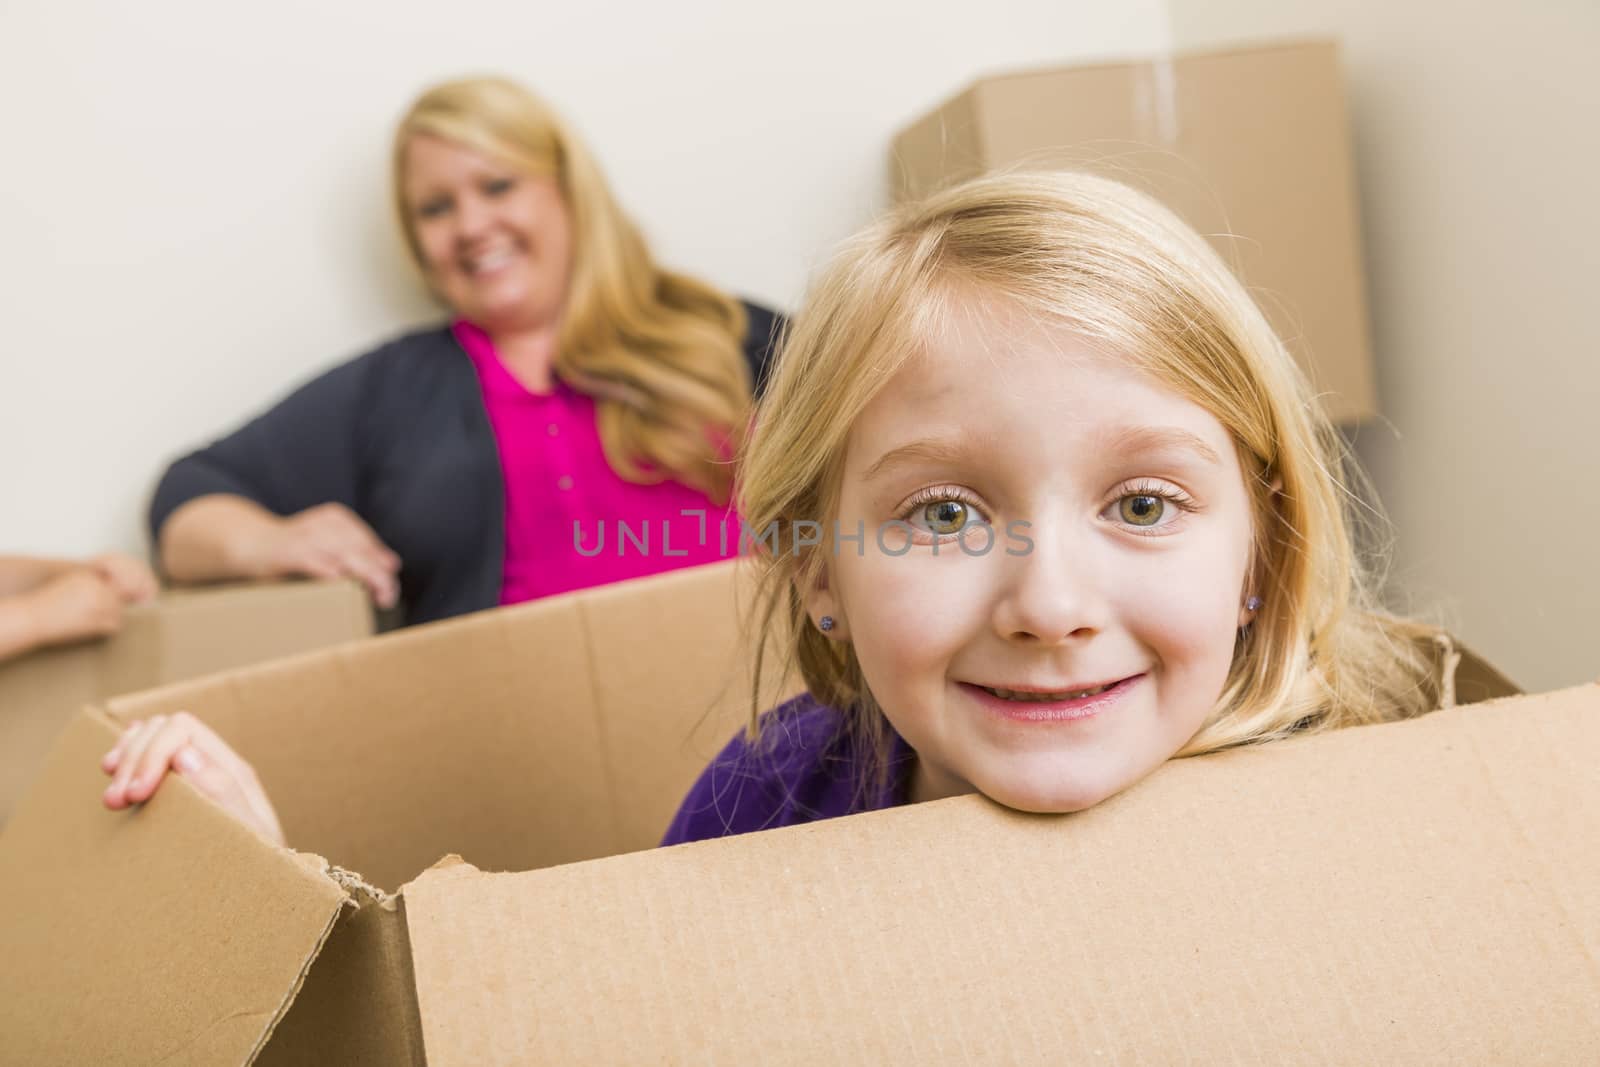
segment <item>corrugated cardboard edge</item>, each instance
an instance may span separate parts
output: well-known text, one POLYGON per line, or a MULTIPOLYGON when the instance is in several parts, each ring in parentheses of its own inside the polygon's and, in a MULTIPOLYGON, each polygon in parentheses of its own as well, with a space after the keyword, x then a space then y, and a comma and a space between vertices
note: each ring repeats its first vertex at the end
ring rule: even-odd
POLYGON ((114 723, 96 708, 79 714, 62 734, 28 795, 0 836, 0 1016, 7 1052, 22 1063, 113 1062, 132 1048, 158 1049, 165 1063, 249 1063, 285 1014, 350 900, 320 857, 275 849, 178 778, 137 811, 109 812, 100 805, 98 757, 117 736, 114 723), (138 966, 160 967, 162 982, 138 982, 138 966), (83 1016, 82 1005, 93 1004, 93 1016, 83 1016))

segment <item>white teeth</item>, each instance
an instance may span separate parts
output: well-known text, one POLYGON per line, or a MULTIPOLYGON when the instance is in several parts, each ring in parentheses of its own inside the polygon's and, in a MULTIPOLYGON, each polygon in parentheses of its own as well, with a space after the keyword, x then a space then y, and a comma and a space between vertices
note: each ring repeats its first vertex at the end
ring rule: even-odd
POLYGON ((465 265, 470 273, 478 273, 496 269, 508 263, 512 257, 512 252, 508 249, 496 249, 466 261, 465 265))
POLYGON ((1050 702, 1083 698, 1105 692, 1116 683, 1111 683, 1086 690, 1074 692, 1042 693, 1022 692, 998 688, 984 687, 988 692, 1002 699, 1024 702, 1050 702))

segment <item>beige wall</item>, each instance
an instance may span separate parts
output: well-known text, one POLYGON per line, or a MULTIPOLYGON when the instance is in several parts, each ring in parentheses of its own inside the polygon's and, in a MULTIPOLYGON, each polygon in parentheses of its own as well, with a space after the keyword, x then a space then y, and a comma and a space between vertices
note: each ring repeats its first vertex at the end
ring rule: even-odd
POLYGON ((710 0, 617 4, 290 0, 252 9, 200 0, 131 4, 105 0, 0 2, 0 117, 6 164, 0 183, 0 321, 0 551, 73 552, 141 545, 141 512, 153 477, 166 458, 229 427, 300 379, 434 312, 409 274, 389 219, 384 165, 389 128, 410 97, 429 80, 471 71, 506 71, 544 92, 586 137, 663 260, 760 299, 791 306, 820 256, 885 203, 884 157, 894 129, 984 70, 1152 50, 1167 40, 1163 0, 993 0, 981 12, 954 0, 813 0, 799 5, 710 0))
POLYGON ((1228 43, 1281 34, 1332 33, 1342 40, 1351 95, 1382 409, 1389 423, 1362 427, 1356 442, 1395 524, 1397 601, 1413 610, 1434 611, 1526 688, 1541 689, 1600 678, 1600 183, 1600 5, 1591 0, 1534 0, 1524 5, 1377 0, 1169 0, 1174 41, 1180 47, 1228 43))

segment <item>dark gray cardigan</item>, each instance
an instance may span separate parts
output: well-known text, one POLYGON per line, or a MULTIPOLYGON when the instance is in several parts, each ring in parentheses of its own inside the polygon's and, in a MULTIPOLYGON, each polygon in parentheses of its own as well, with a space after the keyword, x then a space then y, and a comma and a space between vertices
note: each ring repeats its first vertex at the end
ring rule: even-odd
MULTIPOLYGON (((148 512, 152 539, 177 507, 202 495, 222 493, 241 495, 282 516, 327 502, 339 502, 359 514, 402 559, 400 619, 407 625, 496 606, 499 598, 504 547, 503 484, 497 448, 474 367, 447 326, 407 334, 324 373, 233 433, 172 463, 157 486, 148 512)), ((749 325, 743 349, 759 394, 774 357, 783 319, 771 311, 746 303, 749 325)))

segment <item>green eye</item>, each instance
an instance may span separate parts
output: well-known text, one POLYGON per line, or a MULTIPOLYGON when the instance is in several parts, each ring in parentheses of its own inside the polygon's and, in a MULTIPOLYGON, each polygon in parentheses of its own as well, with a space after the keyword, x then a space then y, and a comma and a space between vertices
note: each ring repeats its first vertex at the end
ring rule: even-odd
POLYGON ((946 535, 958 533, 968 524, 970 510, 966 504, 955 500, 942 500, 929 503, 922 510, 922 518, 928 529, 935 534, 946 535))
POLYGON ((1119 512, 1122 519, 1130 525, 1145 527, 1155 526, 1163 517, 1166 507, 1166 502, 1162 497, 1149 494, 1133 494, 1122 497, 1119 503, 1119 512))

